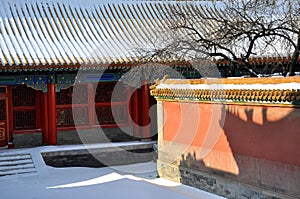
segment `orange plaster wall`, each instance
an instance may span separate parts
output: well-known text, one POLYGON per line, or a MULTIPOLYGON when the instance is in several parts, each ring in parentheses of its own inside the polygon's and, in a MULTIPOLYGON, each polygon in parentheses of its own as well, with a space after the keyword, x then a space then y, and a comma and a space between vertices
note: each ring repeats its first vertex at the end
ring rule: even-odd
MULTIPOLYGON (((300 150, 298 150, 300 138, 300 109, 296 108, 261 106, 225 105, 219 104, 199 103, 177 102, 171 102, 163 101, 164 115, 164 140, 169 141, 188 144, 195 147, 200 147, 208 148, 212 151, 224 152, 230 154, 236 154, 289 164, 300 166, 300 150)), ((213 153, 208 153, 206 158, 210 159, 213 153)))
POLYGON ((206 116, 203 114, 208 115, 210 110, 209 105, 205 106, 200 106, 196 103, 164 103, 164 110, 165 108, 164 117, 166 120, 164 127, 164 132, 169 132, 164 134, 164 139, 169 141, 172 140, 177 142, 190 143, 195 146, 200 146, 205 136, 205 132, 207 131, 209 123, 206 116))

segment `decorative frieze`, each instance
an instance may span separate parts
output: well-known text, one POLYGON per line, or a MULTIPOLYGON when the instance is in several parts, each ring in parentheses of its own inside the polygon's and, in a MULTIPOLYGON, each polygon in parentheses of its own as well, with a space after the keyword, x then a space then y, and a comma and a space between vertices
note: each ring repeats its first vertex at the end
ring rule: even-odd
POLYGON ((197 89, 193 90, 187 89, 156 89, 151 91, 151 95, 158 98, 171 99, 179 99, 177 100, 186 99, 206 101, 235 101, 242 102, 246 101, 259 102, 300 102, 300 90, 245 90, 247 89, 237 90, 233 89, 229 90, 214 90, 202 89, 204 90, 197 89))
POLYGON ((263 103, 277 103, 300 104, 300 81, 299 77, 293 77, 289 78, 260 78, 238 79, 213 79, 207 80, 203 79, 195 80, 165 80, 158 83, 151 87, 151 95, 159 99, 176 100, 189 100, 219 102, 240 102, 263 103))

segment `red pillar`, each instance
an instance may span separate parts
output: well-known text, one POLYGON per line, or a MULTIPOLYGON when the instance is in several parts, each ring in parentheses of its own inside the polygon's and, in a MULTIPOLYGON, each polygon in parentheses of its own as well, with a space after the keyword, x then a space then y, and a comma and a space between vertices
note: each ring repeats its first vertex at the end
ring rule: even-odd
POLYGON ((134 124, 133 135, 136 137, 140 137, 139 129, 140 129, 139 112, 139 100, 138 89, 137 89, 133 91, 132 96, 132 101, 131 116, 134 124))
POLYGON ((48 144, 51 145, 57 145, 57 131, 56 112, 56 85, 52 83, 47 85, 48 91, 48 136, 49 134, 48 140, 48 144))
POLYGON ((95 115, 95 99, 94 101, 95 96, 94 89, 94 85, 92 83, 88 83, 88 102, 89 104, 88 109, 89 125, 91 126, 95 125, 95 120, 96 122, 95 115))
POLYGON ((13 115, 12 104, 13 100, 12 91, 12 86, 7 86, 8 102, 7 106, 8 110, 8 136, 9 134, 8 141, 8 147, 10 148, 14 148, 12 133, 13 127, 13 115))
POLYGON ((145 81, 142 86, 141 88, 141 92, 142 104, 141 103, 142 109, 142 119, 141 123, 142 129, 142 138, 146 138, 144 139, 150 138, 150 123, 149 110, 150 106, 149 97, 149 92, 148 83, 149 82, 145 81))
POLYGON ((43 92, 42 93, 42 119, 43 125, 42 129, 43 133, 43 144, 48 143, 49 133, 49 123, 48 125, 49 120, 48 113, 49 115, 48 110, 48 97, 47 93, 43 92))

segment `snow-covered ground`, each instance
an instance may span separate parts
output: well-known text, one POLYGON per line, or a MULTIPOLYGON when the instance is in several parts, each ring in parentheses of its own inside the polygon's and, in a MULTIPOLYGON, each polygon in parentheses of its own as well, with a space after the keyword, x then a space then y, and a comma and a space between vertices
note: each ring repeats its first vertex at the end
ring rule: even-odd
POLYGON ((42 152, 68 149, 68 147, 52 147, 42 147, 18 150, 0 150, 0 155, 11 154, 29 153, 31 155, 37 172, 28 174, 4 176, 0 178, 0 199, 67 199, 118 199, 122 198, 137 199, 164 199, 168 198, 181 199, 187 199, 191 198, 198 199, 217 199, 223 198, 197 189, 156 177, 156 164, 152 162, 123 166, 100 168, 55 168, 45 165, 41 154, 42 152), (135 171, 131 173, 126 173, 123 171, 135 171))

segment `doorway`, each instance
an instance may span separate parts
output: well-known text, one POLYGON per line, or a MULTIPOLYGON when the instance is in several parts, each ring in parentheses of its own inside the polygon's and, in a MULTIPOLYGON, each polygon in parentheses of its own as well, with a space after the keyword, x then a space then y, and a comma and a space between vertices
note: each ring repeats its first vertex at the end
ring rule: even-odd
POLYGON ((5 86, 0 86, 0 148, 7 148, 8 146, 9 137, 8 130, 8 117, 7 115, 8 111, 7 104, 8 106, 7 99, 7 87, 5 86))

